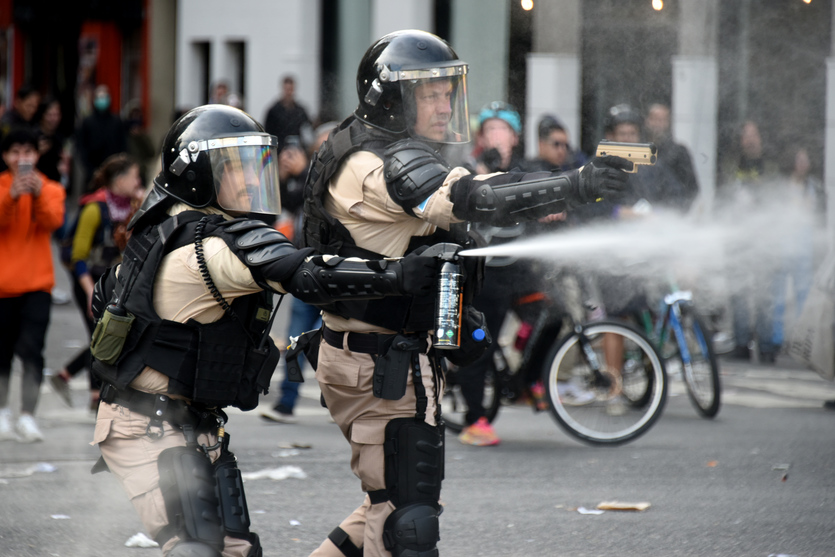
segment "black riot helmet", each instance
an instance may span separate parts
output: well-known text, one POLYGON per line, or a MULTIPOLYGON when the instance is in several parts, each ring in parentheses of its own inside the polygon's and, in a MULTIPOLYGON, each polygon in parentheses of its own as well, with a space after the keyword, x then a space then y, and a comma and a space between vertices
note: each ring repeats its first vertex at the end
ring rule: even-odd
POLYGON ((357 88, 359 103, 354 115, 363 122, 396 134, 407 134, 441 143, 464 143, 469 141, 469 121, 466 86, 467 64, 461 61, 448 43, 433 34, 417 30, 403 30, 386 35, 377 41, 367 50, 360 63, 357 76, 357 88))
POLYGON ((198 209, 211 205, 236 213, 252 212, 278 214, 280 210, 277 145, 276 137, 266 133, 258 122, 242 110, 222 104, 212 104, 195 108, 187 112, 173 124, 163 141, 161 173, 154 179, 156 190, 198 209))

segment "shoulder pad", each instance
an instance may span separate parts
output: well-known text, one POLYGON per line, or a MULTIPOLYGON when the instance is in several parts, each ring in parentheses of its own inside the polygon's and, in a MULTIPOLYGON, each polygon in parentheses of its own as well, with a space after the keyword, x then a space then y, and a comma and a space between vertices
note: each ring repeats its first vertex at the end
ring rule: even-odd
POLYGON ((408 213, 413 215, 412 209, 423 201, 440 188, 450 169, 439 153, 423 142, 415 139, 405 139, 392 144, 384 153, 384 175, 387 185, 389 196, 396 202, 408 213))
POLYGON ((259 228, 269 228, 269 225, 260 220, 248 219, 235 219, 222 223, 220 226, 224 227, 228 232, 237 233, 259 228))

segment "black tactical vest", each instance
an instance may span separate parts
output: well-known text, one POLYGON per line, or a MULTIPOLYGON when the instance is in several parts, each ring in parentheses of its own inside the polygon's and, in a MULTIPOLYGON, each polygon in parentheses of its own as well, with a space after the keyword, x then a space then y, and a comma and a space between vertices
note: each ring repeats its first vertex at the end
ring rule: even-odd
MULTIPOLYGON (((266 393, 279 352, 267 333, 272 309, 272 292, 262 292, 237 298, 223 317, 217 322, 202 324, 194 320, 181 323, 160 318, 153 306, 155 281, 160 263, 165 255, 180 247, 194 243, 198 222, 207 215, 196 211, 186 211, 157 224, 134 230, 126 248, 112 302, 126 291, 123 307, 135 317, 120 356, 113 366, 94 360, 93 370, 98 377, 120 389, 125 389, 147 365, 169 377, 168 394, 185 396, 196 403, 211 407, 232 405, 246 410, 256 407, 259 393, 266 393), (272 367, 265 365, 265 359, 272 360, 272 367)), ((220 215, 208 216, 204 224, 203 237, 218 236, 237 254, 234 244, 235 235, 225 229, 240 220, 224 221, 220 215)))
MULTIPOLYGON (((332 134, 313 157, 304 190, 304 213, 303 236, 304 246, 314 248, 318 253, 369 259, 381 259, 383 255, 358 247, 346 227, 325 211, 324 202, 329 182, 350 154, 360 151, 369 151, 384 159, 383 153, 390 144, 402 138, 367 126, 352 116, 345 120, 332 134)), ((356 319, 395 331, 424 331, 432 329, 435 298, 433 294, 425 297, 389 297, 377 300, 335 302, 327 306, 321 306, 323 310, 344 317, 356 319)), ((442 242, 466 244, 467 237, 464 226, 455 225, 449 232, 439 228, 430 236, 412 237, 406 253, 410 253, 422 246, 428 246, 442 242)))

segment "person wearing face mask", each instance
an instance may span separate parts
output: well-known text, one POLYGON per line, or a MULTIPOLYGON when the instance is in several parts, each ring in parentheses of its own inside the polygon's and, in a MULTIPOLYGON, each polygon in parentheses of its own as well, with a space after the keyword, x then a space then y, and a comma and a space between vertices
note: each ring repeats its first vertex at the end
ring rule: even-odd
POLYGON ((109 156, 127 151, 127 131, 121 118, 111 110, 111 99, 109 88, 105 85, 98 85, 95 90, 93 101, 93 112, 83 120, 76 134, 76 142, 79 160, 84 172, 84 184, 90 184, 94 172, 109 156))

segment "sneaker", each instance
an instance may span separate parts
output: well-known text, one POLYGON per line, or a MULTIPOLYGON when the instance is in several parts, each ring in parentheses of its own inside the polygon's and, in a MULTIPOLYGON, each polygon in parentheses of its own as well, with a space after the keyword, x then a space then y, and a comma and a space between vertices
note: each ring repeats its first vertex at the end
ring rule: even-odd
POLYGON ((53 389, 59 396, 69 407, 73 406, 68 382, 61 374, 51 374, 49 377, 49 382, 53 389))
POLYGON ((463 429, 458 438, 462 444, 477 446, 487 446, 498 445, 500 440, 492 427, 485 417, 481 417, 473 424, 463 429))
POLYGON ((291 413, 281 412, 275 409, 267 409, 261 411, 260 414, 263 419, 271 421, 278 423, 289 424, 296 424, 297 420, 291 413))
POLYGON ((596 400, 596 395, 592 392, 576 385, 570 382, 558 382, 558 392, 561 402, 567 406, 580 406, 588 404, 596 400))
POLYGON ((12 425, 12 413, 10 408, 2 408, 0 411, 0 441, 5 440, 18 440, 18 437, 12 425))
POLYGON ((30 443, 44 440, 44 436, 38 427, 34 417, 28 414, 23 414, 18 419, 16 426, 16 430, 19 436, 21 442, 30 443))
POLYGON ((627 413, 627 406, 626 401, 622 395, 618 395, 610 400, 607 404, 606 409, 606 413, 611 416, 621 416, 627 413))
POLYGON ((66 305, 72 302, 72 298, 70 294, 66 291, 58 287, 54 287, 51 292, 52 299, 52 303, 56 305, 66 305))
POLYGON ((714 334, 712 338, 712 343, 714 351, 717 355, 722 355, 727 354, 733 351, 735 347, 735 338, 733 334, 728 332, 720 331, 714 334))

